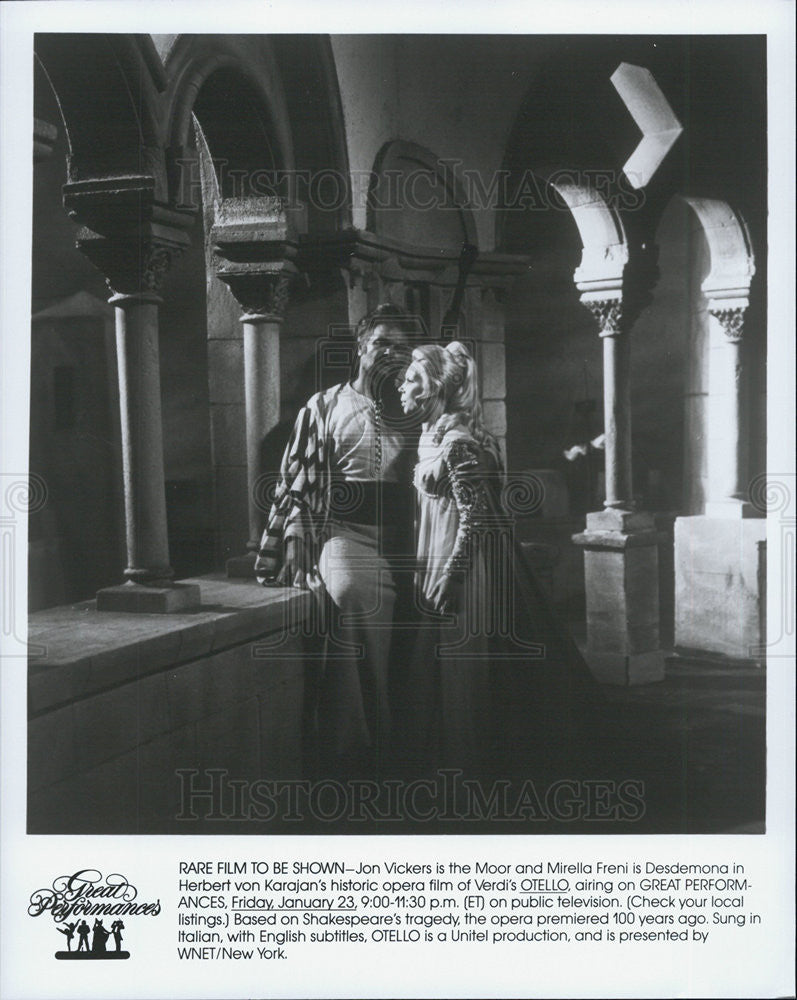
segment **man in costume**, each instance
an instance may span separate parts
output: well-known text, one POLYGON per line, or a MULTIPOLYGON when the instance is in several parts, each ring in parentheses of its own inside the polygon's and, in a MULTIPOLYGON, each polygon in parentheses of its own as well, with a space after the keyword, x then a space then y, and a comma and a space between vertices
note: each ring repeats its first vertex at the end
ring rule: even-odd
POLYGON ((416 455, 406 422, 399 417, 397 386, 408 364, 408 318, 392 304, 383 304, 364 317, 356 327, 358 362, 355 378, 314 395, 299 413, 281 464, 280 479, 255 568, 260 583, 312 588, 327 612, 324 663, 316 707, 320 752, 326 772, 343 776, 380 773, 391 741, 389 674, 401 630, 396 628, 411 581, 411 566, 401 573, 401 561, 411 557, 413 501, 409 482, 416 455))

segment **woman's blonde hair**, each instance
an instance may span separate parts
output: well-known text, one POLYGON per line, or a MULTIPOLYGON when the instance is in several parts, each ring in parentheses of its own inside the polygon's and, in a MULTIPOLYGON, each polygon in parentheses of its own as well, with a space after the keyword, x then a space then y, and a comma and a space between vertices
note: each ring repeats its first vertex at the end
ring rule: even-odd
POLYGON ((446 345, 434 344, 424 345, 413 350, 412 358, 419 366, 425 383, 424 388, 427 395, 442 402, 443 412, 436 424, 435 441, 439 442, 448 430, 459 425, 466 427, 478 443, 498 453, 497 443, 484 426, 483 415, 480 399, 478 375, 475 361, 465 345, 458 341, 452 341, 446 345))

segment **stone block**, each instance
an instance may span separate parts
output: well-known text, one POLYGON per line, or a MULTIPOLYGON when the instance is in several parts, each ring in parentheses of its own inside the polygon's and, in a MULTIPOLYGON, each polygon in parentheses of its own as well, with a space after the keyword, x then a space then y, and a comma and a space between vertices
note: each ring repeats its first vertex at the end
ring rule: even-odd
POLYGON ((480 359, 479 370, 481 381, 482 398, 491 400, 504 399, 506 395, 506 377, 505 348, 503 343, 488 343, 481 344, 478 354, 480 359))
POLYGON ((138 780, 138 756, 135 750, 47 788, 29 795, 27 831, 33 834, 130 834, 139 832, 137 784, 138 780))
POLYGON ((585 555, 585 580, 589 596, 588 612, 614 613, 619 616, 624 616, 626 612, 625 561, 623 552, 610 550, 586 550, 585 555))
POLYGON ((249 530, 247 469, 245 465, 239 466, 223 466, 217 468, 215 481, 216 493, 216 525, 220 538, 224 543, 224 559, 245 554, 249 530))
POLYGON ((137 789, 139 829, 143 832, 167 832, 180 811, 180 780, 176 773, 180 769, 192 769, 196 767, 196 741, 195 726, 189 725, 172 731, 141 746, 138 751, 138 778, 137 789))
POLYGON ((237 703, 198 722, 196 726, 197 754, 197 767, 201 770, 217 768, 228 770, 230 779, 244 779, 253 780, 260 777, 260 739, 258 702, 254 697, 244 702, 237 703))
MULTIPOLYGON (((89 672, 84 688, 76 692, 76 696, 84 696, 127 683, 174 662, 182 646, 180 634, 175 632, 152 633, 144 638, 137 627, 128 634, 125 627, 133 622, 127 615, 118 615, 117 631, 119 645, 95 651, 91 659, 89 672)), ((138 626, 139 622, 137 617, 132 620, 138 626)))
MULTIPOLYGON (((543 518, 561 518, 569 516, 569 492, 565 478, 561 471, 553 469, 528 469, 518 474, 519 483, 528 482, 536 494, 541 494, 539 510, 543 518)), ((516 512, 521 517, 526 512, 521 509, 516 512)), ((514 477, 510 474, 509 478, 510 484, 514 477)))
MULTIPOLYGON (((664 677, 664 660, 659 648, 659 600, 658 533, 653 530, 645 530, 650 518, 643 514, 631 514, 644 529, 638 532, 624 532, 602 527, 590 530, 591 515, 587 515, 587 530, 573 537, 573 541, 584 548, 584 572, 586 589, 587 639, 586 659, 597 680, 604 683, 623 684, 647 683, 664 677)), ((609 522, 619 512, 609 511, 609 522)))
POLYGON ((479 329, 480 336, 483 340, 503 343, 505 336, 505 304, 497 302, 495 294, 492 290, 488 290, 482 295, 481 308, 481 321, 479 329))
POLYGON ((74 712, 76 762, 78 771, 86 771, 103 761, 120 755, 170 728, 165 676, 158 674, 75 703, 74 712))
POLYGON ((485 425, 490 432, 497 437, 502 437, 506 435, 507 428, 506 413, 506 407, 503 400, 485 400, 483 404, 483 409, 485 425))
POLYGON ((245 407, 241 403, 214 403, 210 408, 212 454, 216 465, 229 465, 246 466, 246 446, 245 407))
POLYGON ((596 680, 600 683, 624 686, 659 682, 663 680, 665 675, 665 663, 663 651, 659 650, 633 654, 614 654, 606 652, 587 651, 587 657, 590 668, 596 680))
POLYGON ((629 511, 612 508, 606 508, 600 511, 591 512, 586 515, 586 526, 587 532, 594 532, 607 531, 622 533, 625 537, 617 539, 619 547, 629 547, 633 545, 646 544, 638 535, 653 529, 654 521, 652 515, 643 511, 629 511))
POLYGON ((32 716, 70 702, 84 691, 90 671, 90 661, 80 661, 71 663, 56 663, 43 669, 33 665, 29 667, 28 688, 28 711, 32 716))
POLYGON ((244 404, 244 379, 243 340, 208 340, 209 400, 211 404, 244 404))
POLYGON ((766 539, 766 521, 762 519, 717 519, 704 516, 677 518, 675 524, 675 645, 681 649, 703 651, 741 659, 750 659, 765 642, 762 625, 764 595, 759 591, 760 569, 759 545, 766 539))
POLYGON ((35 790, 52 784, 74 774, 76 765, 74 721, 72 707, 68 706, 31 720, 28 727, 28 788, 35 790))
POLYGON ((161 586, 140 585, 129 582, 118 586, 105 588, 97 593, 97 611, 161 614, 181 612, 199 607, 202 602, 199 585, 178 583, 161 586))
POLYGON ((255 553, 246 553, 248 554, 233 557, 226 560, 225 568, 228 577, 234 579, 255 579, 255 553))

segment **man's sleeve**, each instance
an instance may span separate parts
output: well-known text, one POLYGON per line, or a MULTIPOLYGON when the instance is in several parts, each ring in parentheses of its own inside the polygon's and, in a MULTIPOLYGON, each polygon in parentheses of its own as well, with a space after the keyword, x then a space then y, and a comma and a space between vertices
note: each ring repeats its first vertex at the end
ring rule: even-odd
POLYGON ((279 481, 274 494, 274 499, 255 563, 255 573, 259 583, 267 584, 279 573, 283 560, 284 540, 290 537, 303 537, 313 533, 313 516, 316 511, 321 484, 322 462, 318 407, 314 397, 299 413, 282 459, 279 481))

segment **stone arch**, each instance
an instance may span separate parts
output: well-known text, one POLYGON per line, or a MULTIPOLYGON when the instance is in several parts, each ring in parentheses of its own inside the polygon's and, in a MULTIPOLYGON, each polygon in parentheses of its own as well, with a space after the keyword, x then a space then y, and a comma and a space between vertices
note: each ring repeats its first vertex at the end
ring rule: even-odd
POLYGON ((150 36, 125 34, 40 34, 35 35, 34 50, 37 61, 57 97, 69 146, 68 181, 73 182, 96 178, 147 174, 154 178, 156 199, 166 200, 166 173, 161 140, 160 99, 165 83, 162 66, 150 36))
POLYGON ((383 145, 375 158, 368 196, 367 229, 377 234, 420 245, 451 248, 457 248, 466 242, 478 246, 478 240, 475 223, 465 190, 452 169, 426 148, 397 138, 383 145))
POLYGON ((600 291, 606 289, 617 289, 621 287, 625 267, 629 259, 628 244, 623 223, 617 210, 611 207, 604 196, 583 183, 570 179, 564 173, 548 181, 571 212, 582 242, 582 257, 573 277, 581 291, 600 291))
POLYGON ((337 72, 329 35, 274 35, 269 41, 277 60, 284 88, 291 130, 296 169, 312 179, 326 175, 340 184, 332 207, 320 207, 313 197, 308 197, 308 227, 311 233, 331 232, 352 227, 352 188, 345 126, 337 72))
POLYGON ((710 298, 730 299, 747 297, 755 270, 755 259, 749 232, 746 221, 724 201, 708 198, 683 196, 683 201, 695 212, 707 241, 710 254, 710 269, 702 284, 702 291, 710 298))
POLYGON ((199 122, 216 168, 221 196, 232 194, 225 187, 225 177, 232 182, 251 183, 255 171, 275 172, 293 169, 293 148, 287 111, 280 78, 266 40, 258 37, 256 51, 252 51, 253 43, 246 37, 202 36, 180 35, 173 43, 165 60, 169 86, 166 98, 165 132, 172 172, 170 179, 173 199, 184 199, 186 195, 179 166, 191 157, 193 115, 199 122), (234 104, 237 112, 233 117, 229 112, 234 104))
MULTIPOLYGON (((199 118, 213 160, 226 162, 230 171, 275 170, 283 175, 278 193, 296 199, 306 206, 310 232, 333 231, 351 224, 351 185, 338 81, 329 39, 321 36, 180 36, 170 40, 165 48, 166 71, 170 80, 167 98, 166 131, 171 163, 175 164, 186 155, 193 113, 199 118), (313 196, 313 184, 319 177, 332 175, 337 188, 334 210, 318 209, 313 196), (244 101, 248 119, 232 128, 233 116, 223 114, 225 89, 244 101), (218 123, 213 123, 213 91, 217 100, 218 123)), ((262 173, 246 193, 257 195, 271 193, 262 173)), ((171 182, 176 197, 179 192, 180 176, 175 168, 171 182)))
POLYGON ((573 171, 557 170, 535 173, 532 168, 525 176, 528 212, 504 207, 504 250, 524 254, 530 261, 529 271, 515 282, 507 303, 507 387, 510 418, 508 436, 510 460, 562 478, 567 487, 571 512, 586 512, 603 500, 603 454, 587 446, 602 431, 603 370, 601 340, 596 333, 596 319, 602 310, 608 317, 620 304, 629 251, 628 239, 619 213, 603 194, 582 183, 573 171), (564 454, 576 445, 584 449, 576 459, 566 460, 564 454), (528 435, 527 426, 535 426, 535 435, 528 435))
POLYGON ((747 479, 761 468, 755 463, 763 456, 766 420, 762 342, 766 335, 762 305, 757 293, 755 252, 746 221, 740 212, 721 199, 678 194, 673 197, 662 216, 657 234, 663 271, 669 255, 679 254, 679 265, 686 273, 689 298, 680 318, 684 371, 684 480, 689 485, 683 509, 690 514, 698 514, 724 491, 744 493, 747 479), (733 459, 723 460, 729 436, 738 435, 733 459), (730 486, 723 481, 734 463, 742 480, 730 486), (681 246, 672 247, 674 238, 681 246))

